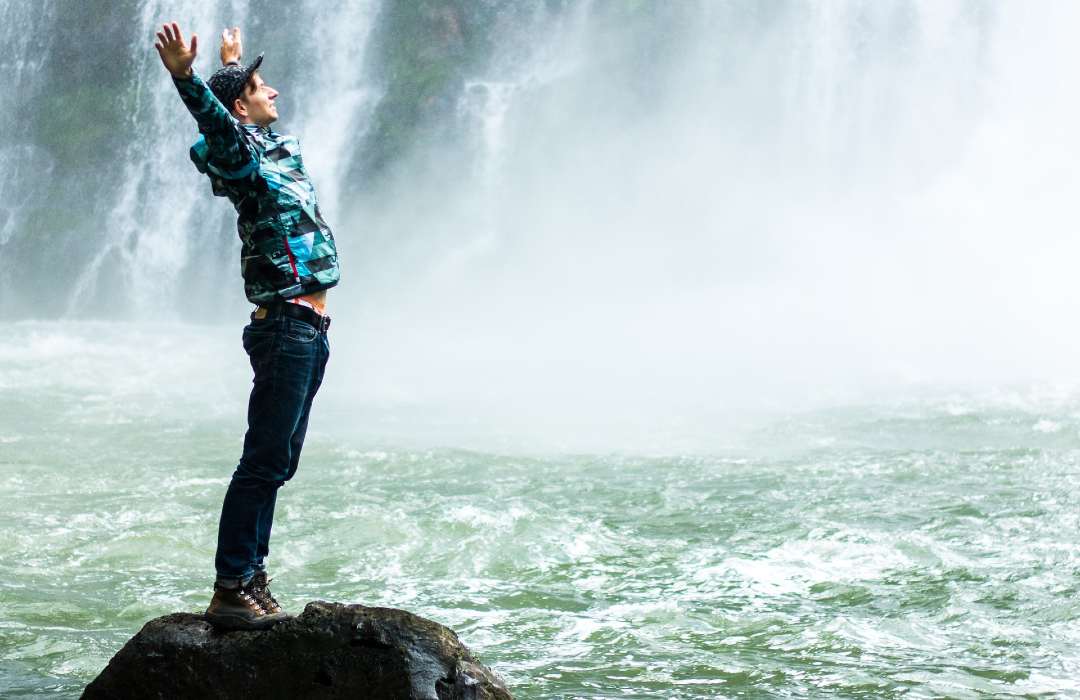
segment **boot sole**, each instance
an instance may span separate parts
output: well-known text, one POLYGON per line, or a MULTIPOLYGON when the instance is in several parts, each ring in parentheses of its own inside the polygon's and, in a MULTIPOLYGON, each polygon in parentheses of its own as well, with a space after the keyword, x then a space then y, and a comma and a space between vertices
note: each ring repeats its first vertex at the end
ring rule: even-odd
POLYGON ((264 630, 289 618, 286 613, 272 614, 258 618, 250 618, 243 616, 218 613, 212 613, 207 611, 204 616, 209 623, 218 628, 237 631, 251 631, 264 630))

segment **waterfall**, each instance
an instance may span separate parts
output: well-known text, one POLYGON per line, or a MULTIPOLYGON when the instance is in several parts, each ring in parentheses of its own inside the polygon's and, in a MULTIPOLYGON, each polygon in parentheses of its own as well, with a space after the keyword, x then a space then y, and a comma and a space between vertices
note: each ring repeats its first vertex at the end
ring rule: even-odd
POLYGON ((944 0, 634 3, 603 0, 532 3, 472 0, 438 6, 369 0, 292 3, 286 8, 259 0, 160 0, 131 7, 95 0, 74 7, 2 0, 3 34, 13 52, 4 66, 17 91, 0 99, 33 128, 0 146, 5 179, 0 204, 0 290, 10 317, 242 318, 234 214, 186 161, 194 130, 151 46, 156 24, 174 18, 203 39, 199 71, 211 71, 222 26, 242 25, 248 54, 265 51, 264 77, 280 91, 281 128, 299 135, 328 220, 338 236, 344 274, 334 307, 373 331, 367 347, 425 369, 417 393, 453 394, 476 377, 460 357, 483 368, 485 382, 513 394, 525 380, 551 391, 587 383, 602 394, 643 373, 659 394, 674 386, 788 385, 805 376, 887 375, 917 378, 971 370, 963 348, 972 341, 1001 351, 984 355, 986 373, 1060 335, 1056 320, 1077 300, 1065 263, 1077 252, 1066 232, 1076 139, 1066 124, 1077 103, 1058 75, 1077 55, 1064 29, 1077 20, 1075 5, 944 0), (50 38, 100 17, 102 50, 80 54, 50 38), (513 361, 522 358, 545 371, 523 380, 513 361), (1034 282, 1024 277, 1024 264, 1045 271, 1034 282), (437 353, 437 347, 459 347, 458 359, 437 353))
MULTIPOLYGON (((34 116, 27 113, 27 105, 36 102, 44 87, 34 79, 40 72, 55 39, 56 6, 50 4, 26 3, 15 0, 4 0, 0 5, 0 39, 6 49, 0 59, 0 69, 5 77, 5 89, 0 92, 0 110, 14 124, 25 123, 34 116)), ((15 247, 15 237, 26 227, 28 214, 40 200, 38 193, 57 165, 52 157, 21 130, 11 129, 0 145, 0 164, 5 175, 0 180, 0 251, 6 252, 15 247)), ((9 255, 0 255, 0 302, 11 297, 12 268, 20 263, 9 255)))
POLYGON ((459 269, 470 261, 488 254, 497 254, 498 243, 506 238, 507 232, 501 229, 498 215, 504 183, 509 181, 507 169, 507 145, 512 135, 507 133, 507 114, 523 94, 551 86, 579 67, 585 56, 584 38, 592 2, 581 2, 570 12, 550 11, 543 6, 531 7, 506 24, 509 30, 501 34, 489 66, 482 74, 465 81, 457 107, 457 117, 465 126, 474 160, 474 185, 470 193, 461 193, 468 199, 466 218, 472 222, 471 233, 455 240, 442 266, 459 269))
POLYGON ((328 3, 310 0, 308 4, 311 20, 305 28, 312 49, 303 53, 296 67, 299 74, 312 77, 297 89, 303 90, 303 105, 298 121, 306 162, 318 189, 321 209, 331 219, 341 211, 341 192, 353 152, 350 145, 365 138, 380 92, 364 68, 365 53, 378 9, 376 0, 339 2, 328 11, 328 3))

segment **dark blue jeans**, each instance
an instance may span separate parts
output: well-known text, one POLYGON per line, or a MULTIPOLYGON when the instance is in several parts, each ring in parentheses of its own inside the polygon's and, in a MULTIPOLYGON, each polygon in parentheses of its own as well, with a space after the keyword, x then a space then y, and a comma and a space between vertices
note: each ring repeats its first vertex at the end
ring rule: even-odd
POLYGON ((243 581, 265 567, 278 489, 295 474, 306 433, 312 402, 321 383, 329 354, 328 337, 306 322, 286 316, 276 316, 252 321, 243 331, 243 344, 255 373, 248 408, 248 424, 242 455, 225 495, 220 521, 215 565, 219 582, 243 581))

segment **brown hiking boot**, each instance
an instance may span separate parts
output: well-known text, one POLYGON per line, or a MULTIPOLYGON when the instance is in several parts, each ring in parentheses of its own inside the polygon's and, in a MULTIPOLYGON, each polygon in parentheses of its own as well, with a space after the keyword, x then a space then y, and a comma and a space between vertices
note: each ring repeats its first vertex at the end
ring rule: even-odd
POLYGON ((268 579, 265 571, 257 571, 247 586, 251 595, 262 607, 268 614, 279 614, 286 615, 280 605, 273 596, 269 589, 269 583, 274 579, 268 579))
POLYGON ((214 587, 215 593, 205 614, 207 621, 219 628, 235 630, 258 630, 265 629, 285 619, 286 615, 282 612, 269 613, 252 594, 250 585, 232 589, 226 588, 215 583, 214 587))

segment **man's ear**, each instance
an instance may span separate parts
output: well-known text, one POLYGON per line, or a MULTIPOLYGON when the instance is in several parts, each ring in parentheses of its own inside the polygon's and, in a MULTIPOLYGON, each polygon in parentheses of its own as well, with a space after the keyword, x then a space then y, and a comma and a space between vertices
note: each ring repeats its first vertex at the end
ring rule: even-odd
POLYGON ((238 98, 234 100, 233 111, 234 113, 240 116, 247 116, 247 109, 245 104, 238 98))

